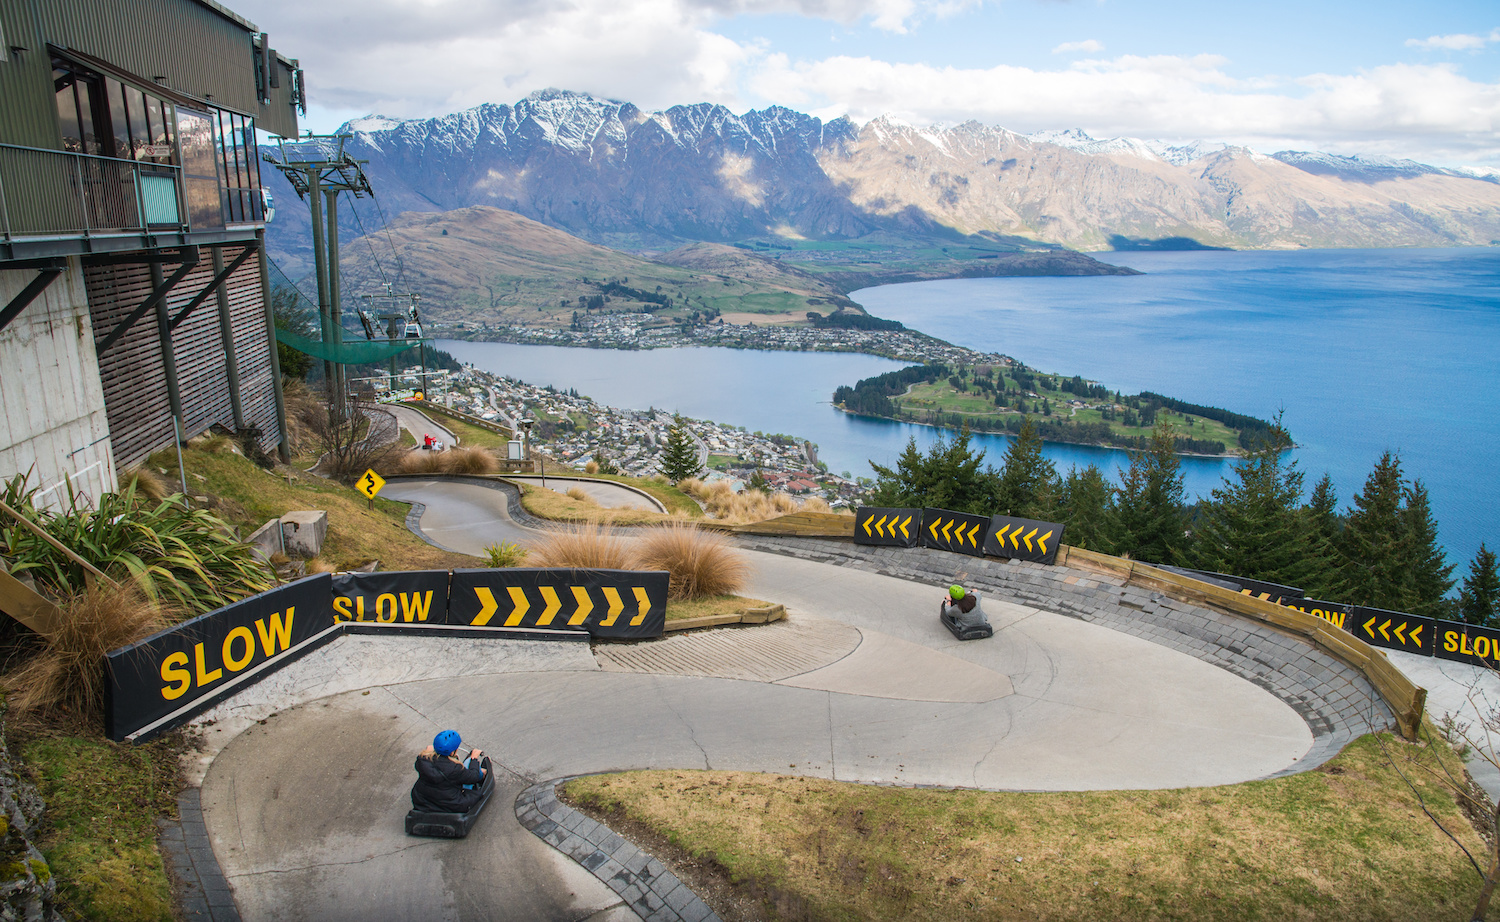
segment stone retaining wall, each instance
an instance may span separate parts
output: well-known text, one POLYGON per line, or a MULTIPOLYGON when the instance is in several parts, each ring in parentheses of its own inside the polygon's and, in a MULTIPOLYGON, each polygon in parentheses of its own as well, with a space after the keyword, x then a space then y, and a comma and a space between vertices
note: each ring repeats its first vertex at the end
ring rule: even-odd
POLYGON ((1276 776, 1306 771, 1328 760, 1359 735, 1395 726, 1395 716, 1364 674, 1301 637, 1286 633, 1262 622, 1177 600, 1146 588, 1126 584, 1124 579, 1089 571, 996 558, 963 558, 927 548, 879 548, 833 539, 740 535, 735 538, 740 547, 870 571, 897 578, 947 586, 961 568, 967 575, 962 581, 991 597, 1095 623, 1166 646, 1229 671, 1267 690, 1299 713, 1314 734, 1313 748, 1300 760, 1276 776))

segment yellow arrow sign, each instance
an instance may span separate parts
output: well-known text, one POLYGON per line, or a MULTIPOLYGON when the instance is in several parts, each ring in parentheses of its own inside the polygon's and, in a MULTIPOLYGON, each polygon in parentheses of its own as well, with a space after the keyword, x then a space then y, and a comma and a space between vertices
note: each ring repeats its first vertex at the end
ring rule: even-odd
POLYGON ((1020 545, 1019 540, 1024 527, 1019 526, 1011 533, 1010 538, 1011 544, 1013 549, 1019 549, 1020 545))
POLYGON ((631 626, 637 626, 641 624, 648 613, 650 609, 650 602, 648 594, 644 588, 638 586, 633 589, 634 596, 638 603, 638 613, 630 622, 631 626))
POLYGON ((864 520, 863 526, 868 536, 872 536, 871 528, 872 518, 868 517, 864 520))
POLYGON ((1403 633, 1407 625, 1403 622, 1395 628, 1393 632, 1398 640, 1404 645, 1406 644, 1406 638, 1403 633))
POLYGON ((1377 618, 1373 617, 1364 623, 1363 627, 1372 639, 1375 635, 1372 627, 1377 619, 1377 618))
POLYGON ((909 516, 899 524, 904 538, 910 538, 910 534, 908 530, 908 526, 911 522, 913 517, 909 516))
POLYGON ((1382 624, 1378 628, 1383 638, 1389 641, 1390 637, 1387 629, 1393 621, 1391 619, 1388 619, 1382 624))
POLYGON ((942 529, 942 535, 945 543, 951 543, 952 539, 949 533, 956 521, 954 520, 949 520, 942 529))
POLYGON ((1421 642, 1419 636, 1424 626, 1419 624, 1411 629, 1410 636, 1411 641, 1417 646, 1421 646, 1421 642))
POLYGON ((880 536, 884 537, 885 535, 883 526, 889 516, 882 516, 876 524, 876 531, 880 536))
POLYGON ((546 626, 550 625, 562 605, 554 588, 543 586, 539 590, 547 604, 542 614, 537 622, 537 626, 546 626))
POLYGON ((1037 539, 1037 544, 1044 556, 1047 552, 1046 541, 1051 538, 1054 531, 1050 530, 1037 539))
POLYGON ((518 587, 508 587, 508 593, 513 604, 513 610, 506 619, 505 626, 518 626, 531 605, 523 590, 518 587))
POLYGON ((968 537, 969 542, 973 547, 977 548, 978 546, 976 537, 981 528, 981 524, 976 524, 969 530, 968 537))
POLYGON ((999 547, 1003 549, 1005 542, 1006 533, 1010 530, 1012 526, 1008 525, 1002 527, 996 532, 995 537, 996 541, 999 547))
POLYGON ((485 626, 498 609, 498 605, 490 589, 486 587, 476 587, 475 592, 481 604, 481 609, 477 616, 471 621, 471 625, 480 626, 485 626))
POLYGON ((356 484, 356 489, 370 499, 374 499, 386 482, 383 478, 372 470, 368 469, 356 484))
POLYGON ((602 591, 609 604, 606 618, 600 622, 600 626, 612 626, 624 607, 624 603, 616 589, 612 587, 604 587, 602 591))
POLYGON ((1032 542, 1032 537, 1036 535, 1038 528, 1033 528, 1030 533, 1026 534, 1023 539, 1029 552, 1033 552, 1034 548, 1032 542))
POLYGON ((585 587, 571 587, 574 596, 578 604, 578 608, 567 623, 570 627, 582 624, 586 618, 593 610, 594 604, 585 587))
POLYGON ((931 535, 934 541, 938 540, 937 528, 941 521, 941 519, 935 519, 929 529, 931 535))

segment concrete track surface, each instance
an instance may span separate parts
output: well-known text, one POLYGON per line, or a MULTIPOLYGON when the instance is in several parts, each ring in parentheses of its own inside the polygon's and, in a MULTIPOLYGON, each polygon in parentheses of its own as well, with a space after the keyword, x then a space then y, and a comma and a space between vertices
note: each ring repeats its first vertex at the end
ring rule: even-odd
MULTIPOLYGON (((1313 744, 1309 727, 1290 707, 1257 686, 1187 655, 1094 624, 993 598, 983 604, 997 632, 993 639, 959 644, 937 621, 940 587, 772 554, 747 552, 755 573, 747 594, 785 603, 789 623, 676 636, 639 645, 437 640, 346 636, 211 712, 202 802, 214 847, 245 919, 634 919, 616 894, 518 825, 511 802, 532 781, 615 768, 707 768, 792 773, 843 780, 1023 790, 1155 788, 1231 783, 1270 775, 1296 762, 1313 744), (445 726, 491 753, 501 768, 497 793, 469 839, 455 841, 407 838, 402 829, 414 754, 445 726)), ((420 527, 439 542, 460 550, 528 534, 505 516, 505 494, 479 486, 404 481, 399 497, 427 505, 420 527)))

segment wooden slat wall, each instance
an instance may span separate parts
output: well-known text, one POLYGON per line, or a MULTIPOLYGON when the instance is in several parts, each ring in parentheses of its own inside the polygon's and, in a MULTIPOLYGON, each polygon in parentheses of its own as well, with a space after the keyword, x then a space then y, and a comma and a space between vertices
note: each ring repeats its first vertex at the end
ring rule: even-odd
MULTIPOLYGON (((143 318, 99 360, 107 411, 117 467, 128 468, 173 440, 173 428, 154 311, 143 318)), ((216 423, 233 430, 234 424, 216 297, 210 295, 173 331, 173 346, 188 436, 197 435, 216 423)), ((261 447, 269 452, 281 441, 275 417, 273 384, 257 261, 251 258, 225 282, 240 372, 242 404, 247 424, 261 429, 261 447)), ((91 315, 97 339, 101 339, 151 293, 150 268, 145 264, 85 269, 91 315)), ((169 314, 175 317, 214 277, 206 252, 201 262, 167 296, 169 314)), ((240 248, 225 247, 225 260, 232 260, 240 248)))

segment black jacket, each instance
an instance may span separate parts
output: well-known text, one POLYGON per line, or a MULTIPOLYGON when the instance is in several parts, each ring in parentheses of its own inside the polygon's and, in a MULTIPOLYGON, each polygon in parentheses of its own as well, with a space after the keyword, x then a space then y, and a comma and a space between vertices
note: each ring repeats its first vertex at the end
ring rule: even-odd
MULTIPOLYGON (((414 809, 430 812, 467 813, 481 798, 481 791, 463 789, 465 784, 480 785, 484 778, 484 772, 478 767, 467 768, 445 756, 427 759, 419 755, 415 761, 418 778, 411 790, 411 798, 414 809)), ((486 756, 482 763, 489 762, 486 756)))

